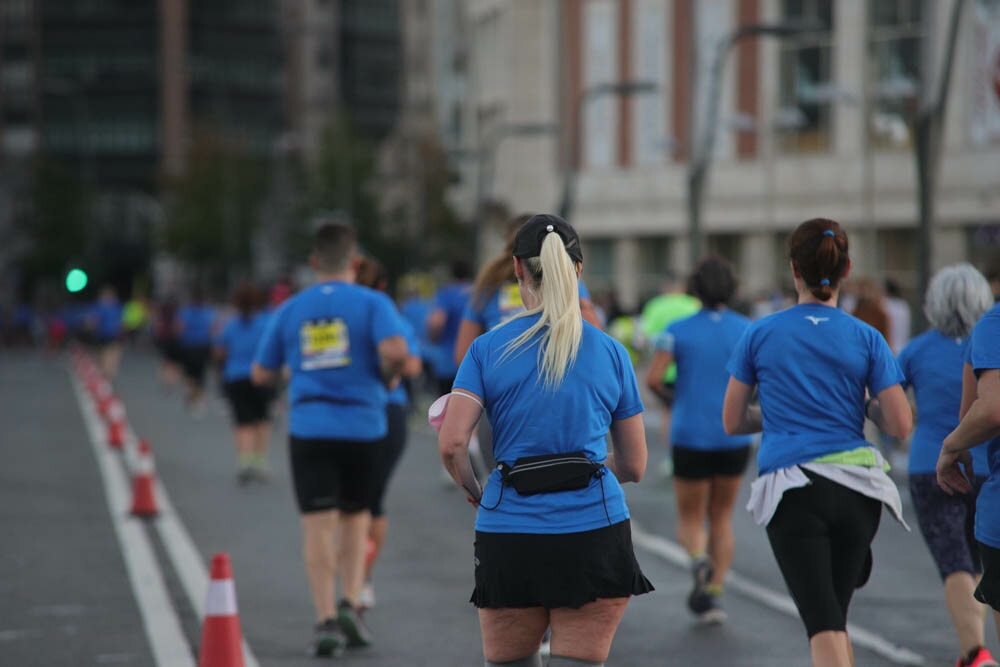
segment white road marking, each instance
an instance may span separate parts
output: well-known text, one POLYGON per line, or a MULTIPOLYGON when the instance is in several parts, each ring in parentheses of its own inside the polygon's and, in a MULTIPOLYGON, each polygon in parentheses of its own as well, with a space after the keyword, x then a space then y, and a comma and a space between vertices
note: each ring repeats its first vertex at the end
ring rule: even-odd
POLYGON ((129 517, 130 491, 116 453, 106 443, 104 426, 75 374, 70 369, 70 380, 89 435, 88 439, 92 447, 104 483, 105 495, 112 522, 133 591, 141 613, 145 630, 156 664, 162 667, 196 667, 194 657, 168 593, 154 552, 141 521, 129 517))
MULTIPOLYGON (((847 630, 854 647, 863 647, 896 664, 905 665, 925 665, 924 657, 908 649, 896 645, 873 632, 848 623, 847 630)), ((789 596, 760 585, 731 570, 727 575, 726 587, 774 610, 797 619, 799 618, 797 609, 789 596)), ((638 547, 654 554, 666 561, 685 570, 689 568, 690 558, 680 545, 668 539, 648 533, 638 526, 633 517, 631 522, 633 543, 638 547)))
MULTIPOLYGON (((200 620, 203 624, 209 587, 209 574, 203 558, 170 500, 169 495, 161 479, 157 475, 155 489, 158 513, 154 525, 159 534, 163 545, 192 607, 200 620)), ((125 456, 130 468, 137 464, 139 439, 128 422, 126 426, 125 441, 125 456)), ((259 667, 259 664, 244 637, 242 643, 244 659, 244 667, 259 667)), ((155 463, 155 449, 152 455, 155 463)))
MULTIPOLYGON (((191 606, 203 623, 209 584, 208 571, 204 560, 176 511, 161 480, 157 476, 154 490, 158 515, 153 522, 191 606)), ((127 486, 124 473, 115 460, 115 453, 105 442, 105 428, 78 380, 71 370, 70 375, 77 398, 91 436, 90 440, 99 458, 103 455, 110 459, 123 487, 127 486)), ((139 439, 127 421, 123 454, 127 469, 132 470, 137 466, 139 439)), ((242 644, 245 667, 260 667, 244 637, 242 644)), ((121 505, 122 511, 127 513, 129 505, 126 499, 121 505)), ((180 663, 160 662, 159 665, 172 667, 180 663)), ((153 557, 154 566, 159 576, 159 570, 153 557)))

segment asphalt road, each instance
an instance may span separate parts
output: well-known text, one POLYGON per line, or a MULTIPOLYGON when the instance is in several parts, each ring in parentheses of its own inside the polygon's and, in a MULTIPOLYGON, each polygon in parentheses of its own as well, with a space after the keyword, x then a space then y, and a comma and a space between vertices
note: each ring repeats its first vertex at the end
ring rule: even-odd
MULTIPOLYGON (((67 357, 1 350, 0 355, 0 551, 0 665, 183 665, 197 662, 202 604, 198 585, 214 552, 231 556, 243 635, 257 665, 283 667, 318 664, 306 655, 313 619, 301 557, 300 532, 289 476, 282 418, 277 419, 270 455, 273 476, 269 483, 238 487, 228 415, 216 393, 204 418, 189 416, 179 396, 158 386, 154 356, 142 350, 128 351, 117 385, 135 434, 149 440, 155 454, 159 491, 167 500, 165 516, 147 522, 126 516, 127 507, 114 505, 107 487, 110 458, 78 403, 67 357), (153 617, 137 600, 150 587, 164 592, 173 611, 153 617), (176 658, 164 659, 164 632, 176 625, 182 641, 176 658), (151 562, 134 565, 142 550, 120 545, 122 533, 149 544, 151 562), (185 561, 181 542, 193 547, 185 561)), ((671 484, 655 470, 664 450, 656 434, 656 415, 650 415, 650 470, 642 484, 627 486, 639 559, 656 592, 633 600, 619 629, 608 665, 766 665, 776 667, 809 664, 807 638, 793 613, 762 529, 741 509, 736 512, 737 556, 725 599, 730 621, 718 627, 694 624, 683 605, 690 581, 672 542, 674 519, 671 484)), ((370 649, 346 654, 339 661, 346 665, 482 665, 476 614, 471 604, 473 512, 458 491, 444 483, 431 430, 418 415, 411 420, 411 439, 387 500, 391 522, 389 543, 375 576, 377 606, 367 616, 377 643, 370 649)), ((875 545, 875 567, 871 583, 857 594, 851 610, 858 665, 953 664, 956 651, 936 572, 918 533, 908 533, 885 515, 875 545)))

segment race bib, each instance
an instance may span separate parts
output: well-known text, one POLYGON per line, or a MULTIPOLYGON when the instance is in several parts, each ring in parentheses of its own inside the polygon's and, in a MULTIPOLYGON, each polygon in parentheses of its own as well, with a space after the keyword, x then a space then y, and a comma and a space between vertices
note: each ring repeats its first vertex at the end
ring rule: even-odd
POLYGON ((345 367, 351 364, 350 344, 347 326, 341 318, 330 320, 326 319, 316 320, 310 320, 303 323, 300 329, 300 344, 302 361, 301 368, 305 371, 345 367))
POLYGON ((503 318, 507 318, 521 312, 524 308, 519 287, 516 283, 503 286, 500 288, 498 301, 499 309, 503 318))

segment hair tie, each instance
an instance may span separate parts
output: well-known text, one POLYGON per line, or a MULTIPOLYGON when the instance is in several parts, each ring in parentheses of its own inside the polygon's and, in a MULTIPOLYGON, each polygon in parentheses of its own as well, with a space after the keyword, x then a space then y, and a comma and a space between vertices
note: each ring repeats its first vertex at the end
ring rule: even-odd
POLYGON ((832 230, 827 230, 823 231, 823 235, 826 236, 835 237, 835 232, 832 230))
POLYGON ((820 285, 823 286, 828 286, 831 284, 829 279, 825 278, 820 281, 820 285))

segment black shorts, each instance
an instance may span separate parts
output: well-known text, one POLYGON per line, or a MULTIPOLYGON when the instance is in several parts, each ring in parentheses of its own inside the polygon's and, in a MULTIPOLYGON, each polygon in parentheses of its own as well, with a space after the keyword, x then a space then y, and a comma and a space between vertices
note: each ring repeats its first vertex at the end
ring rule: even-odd
POLYGON ((672 453, 674 476, 683 479, 708 479, 715 476, 741 476, 746 469, 750 456, 751 446, 712 450, 702 450, 674 444, 672 448, 672 453))
POLYGON ((182 346, 181 361, 184 375, 194 383, 197 387, 203 387, 205 383, 206 370, 211 357, 211 350, 210 346, 182 346))
POLYGON ((975 591, 976 599, 1000 612, 1000 549, 993 548, 980 542, 979 547, 980 558, 983 565, 983 575, 975 591))
POLYGON ((293 482, 299 509, 302 514, 335 509, 350 513, 368 509, 372 503, 378 475, 378 463, 385 440, 367 441, 355 441, 328 439, 308 439, 291 436, 289 449, 293 482))
POLYGON ((939 487, 935 472, 909 475, 910 492, 920 531, 932 555, 942 580, 956 572, 967 572, 975 575, 982 571, 979 556, 978 546, 974 536, 975 509, 977 496, 985 477, 978 477, 972 493, 948 495, 939 487))
POLYGON ((390 403, 387 408, 388 433, 378 461, 378 471, 371 511, 373 517, 379 517, 385 514, 384 505, 385 493, 392 474, 402 455, 407 439, 407 407, 403 405, 390 403))
POLYGON ((273 393, 270 389, 254 385, 248 378, 226 382, 223 388, 226 397, 231 405, 234 422, 238 425, 250 425, 269 420, 269 408, 273 393))
POLYGON ((532 607, 559 608, 578 608, 599 598, 620 598, 652 592, 653 587, 643 574, 635 557, 631 539, 630 520, 589 531, 564 534, 489 533, 477 531, 474 548, 475 558, 475 587, 470 600, 478 608, 519 608, 532 607))
POLYGON ((865 584, 871 572, 872 560, 870 546, 879 525, 881 514, 880 502, 814 473, 804 471, 811 481, 810 485, 785 491, 774 515, 767 526, 767 534, 778 565, 810 638, 821 631, 845 631, 849 604, 854 590, 865 584))
POLYGON ((156 345, 164 361, 176 364, 181 364, 183 360, 183 356, 182 349, 175 338, 165 338, 156 340, 156 345))

